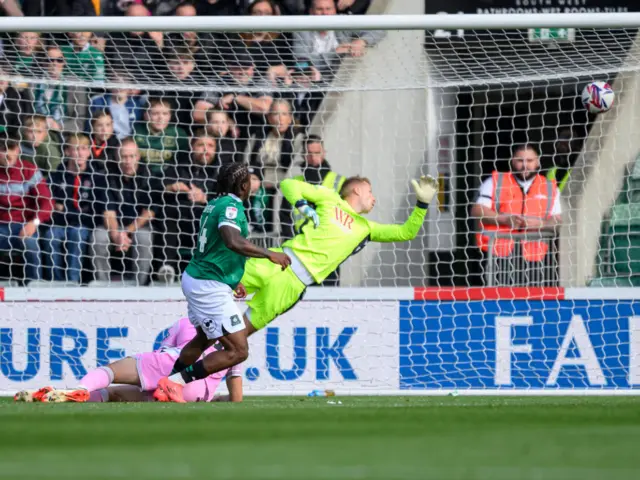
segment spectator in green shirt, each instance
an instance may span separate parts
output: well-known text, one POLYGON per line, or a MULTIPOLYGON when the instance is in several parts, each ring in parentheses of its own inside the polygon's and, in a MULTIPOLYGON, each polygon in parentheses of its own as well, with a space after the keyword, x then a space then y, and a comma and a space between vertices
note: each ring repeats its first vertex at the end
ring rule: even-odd
POLYGON ((147 163, 151 174, 162 178, 164 169, 168 164, 176 163, 176 156, 178 152, 189 152, 189 142, 183 129, 170 124, 173 112, 169 100, 161 98, 151 98, 149 102, 149 106, 145 116, 145 120, 136 124, 134 128, 135 133, 134 138, 140 150, 142 162, 147 163))
POLYGON ((39 114, 44 115, 47 119, 48 128, 61 131, 63 126, 64 119, 67 113, 67 101, 68 91, 66 86, 61 83, 57 84, 49 83, 49 79, 60 83, 64 78, 65 59, 60 49, 54 46, 47 48, 47 66, 44 77, 43 82, 35 85, 33 94, 34 98, 34 110, 39 114))
POLYGON ((69 34, 71 39, 71 43, 60 48, 64 56, 66 63, 66 68, 65 73, 74 75, 83 80, 95 82, 103 82, 105 78, 104 56, 100 50, 91 45, 90 41, 92 36, 92 32, 73 32, 69 34))
POLYGON ((21 76, 32 77, 36 75, 36 56, 41 48, 40 34, 36 32, 19 32, 15 38, 15 52, 11 52, 11 63, 16 73, 21 76))

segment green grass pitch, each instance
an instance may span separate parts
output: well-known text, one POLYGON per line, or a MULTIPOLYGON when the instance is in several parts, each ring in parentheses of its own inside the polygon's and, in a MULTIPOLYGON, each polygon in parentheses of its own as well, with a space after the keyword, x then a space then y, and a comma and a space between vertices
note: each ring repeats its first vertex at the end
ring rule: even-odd
POLYGON ((289 479, 304 480, 337 479, 540 480, 614 480, 640 478, 640 397, 543 398, 475 397, 434 397, 247 398, 243 404, 14 404, 7 398, 0 402, 0 478, 13 479, 207 479, 218 480, 289 479), (330 405, 328 401, 341 401, 342 405, 330 405))

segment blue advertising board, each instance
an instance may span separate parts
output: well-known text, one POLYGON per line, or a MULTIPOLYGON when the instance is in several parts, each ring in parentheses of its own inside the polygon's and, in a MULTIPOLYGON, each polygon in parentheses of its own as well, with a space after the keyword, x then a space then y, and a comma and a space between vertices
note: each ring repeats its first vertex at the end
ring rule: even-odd
POLYGON ((433 301, 400 301, 400 329, 399 350, 400 389, 628 389, 640 384, 639 372, 640 302, 629 300, 590 300, 545 301, 515 300, 437 302, 433 301))

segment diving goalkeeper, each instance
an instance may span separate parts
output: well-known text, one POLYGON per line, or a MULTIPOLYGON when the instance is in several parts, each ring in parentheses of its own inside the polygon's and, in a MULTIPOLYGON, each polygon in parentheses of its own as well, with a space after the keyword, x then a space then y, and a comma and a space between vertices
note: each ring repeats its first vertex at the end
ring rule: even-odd
MULTIPOLYGON (((281 314, 291 309, 303 296, 307 287, 321 282, 342 263, 353 254, 357 253, 369 242, 400 242, 414 239, 422 226, 429 204, 438 191, 437 179, 426 176, 411 181, 417 197, 417 205, 403 225, 386 225, 370 221, 362 216, 372 210, 376 202, 369 179, 357 176, 346 179, 339 193, 327 188, 292 179, 283 180, 281 190, 285 197, 309 221, 297 236, 285 242, 280 249, 272 249, 284 253, 291 259, 290 268, 284 270, 279 266, 265 259, 250 258, 245 265, 245 272, 241 282, 247 293, 255 293, 244 316, 246 327, 243 331, 248 336, 265 327, 281 314)), ((184 348, 174 369, 175 374, 158 382, 157 398, 167 398, 172 401, 183 403, 182 388, 185 384, 232 366, 225 363, 225 357, 215 352, 196 362, 202 352, 184 348), (194 363, 194 367, 186 371, 185 367, 194 363)))

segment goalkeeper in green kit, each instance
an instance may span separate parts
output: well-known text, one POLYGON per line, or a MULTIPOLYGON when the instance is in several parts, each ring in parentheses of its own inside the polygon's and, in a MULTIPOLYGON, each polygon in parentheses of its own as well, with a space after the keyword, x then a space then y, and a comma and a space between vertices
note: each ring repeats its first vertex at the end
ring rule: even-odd
MULTIPOLYGON (((411 181, 417 197, 417 205, 403 225, 388 225, 372 222, 361 216, 372 210, 376 202, 368 179, 356 176, 346 179, 339 194, 333 190, 292 179, 285 180, 280 184, 283 195, 308 221, 297 236, 272 251, 285 253, 291 260, 290 268, 284 269, 264 258, 251 258, 247 261, 241 283, 249 294, 255 294, 248 304, 244 317, 246 328, 239 331, 248 336, 265 327, 276 318, 293 307, 303 296, 307 287, 321 282, 342 263, 353 254, 357 253, 369 242, 391 242, 408 241, 414 239, 422 226, 429 204, 438 191, 437 179, 426 176, 411 181)), ((225 363, 225 357, 215 352, 198 362, 189 370, 201 372, 201 378, 231 366, 225 363)), ((183 403, 180 384, 198 380, 194 375, 182 375, 178 373, 168 378, 166 396, 172 401, 183 403)))

